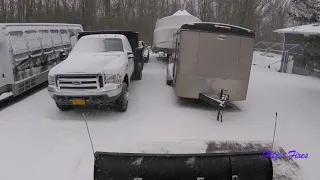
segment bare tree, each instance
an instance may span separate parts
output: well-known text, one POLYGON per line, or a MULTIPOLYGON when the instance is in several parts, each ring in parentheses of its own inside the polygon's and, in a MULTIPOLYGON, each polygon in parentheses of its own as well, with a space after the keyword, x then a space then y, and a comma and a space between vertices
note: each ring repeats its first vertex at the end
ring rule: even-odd
POLYGON ((245 27, 256 31, 258 39, 272 39, 273 35, 272 30, 284 27, 289 21, 288 11, 290 10, 290 5, 287 1, 281 0, 0 0, 0 22, 52 22, 81 23, 86 30, 101 29, 131 29, 140 32, 140 38, 151 43, 153 36, 153 32, 157 19, 171 15, 177 11, 185 9, 191 14, 198 17, 203 21, 209 21, 233 24, 245 27))

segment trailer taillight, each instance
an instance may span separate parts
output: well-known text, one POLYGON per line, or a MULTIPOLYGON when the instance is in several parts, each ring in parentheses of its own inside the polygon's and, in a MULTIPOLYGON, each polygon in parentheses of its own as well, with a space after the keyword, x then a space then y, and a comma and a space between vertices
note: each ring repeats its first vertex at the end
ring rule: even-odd
POLYGON ((214 26, 217 28, 222 28, 230 30, 231 28, 226 26, 216 25, 214 26))

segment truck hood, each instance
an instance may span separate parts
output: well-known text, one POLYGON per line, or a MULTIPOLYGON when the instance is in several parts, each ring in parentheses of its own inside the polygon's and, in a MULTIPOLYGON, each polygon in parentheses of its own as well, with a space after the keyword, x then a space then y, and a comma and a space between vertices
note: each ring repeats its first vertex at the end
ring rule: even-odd
POLYGON ((88 73, 93 74, 105 72, 115 71, 119 70, 124 63, 125 63, 125 59, 127 58, 124 53, 118 52, 111 52, 109 53, 71 53, 67 59, 59 64, 55 69, 55 74, 62 74, 83 73, 88 73))

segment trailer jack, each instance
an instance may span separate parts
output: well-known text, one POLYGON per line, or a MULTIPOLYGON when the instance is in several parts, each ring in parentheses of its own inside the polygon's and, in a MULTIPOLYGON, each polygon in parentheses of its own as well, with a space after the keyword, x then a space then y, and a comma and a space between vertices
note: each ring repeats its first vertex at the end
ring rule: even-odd
POLYGON ((218 105, 217 121, 219 121, 223 122, 222 117, 223 117, 223 113, 229 99, 229 95, 225 93, 228 90, 221 89, 219 97, 217 94, 215 94, 213 95, 209 93, 209 94, 204 93, 200 93, 199 98, 204 101, 214 106, 218 105))
POLYGON ((223 93, 228 91, 221 89, 220 94, 220 99, 216 101, 219 103, 218 108, 217 121, 221 120, 219 121, 223 122, 223 118, 222 120, 224 110, 226 106, 226 104, 229 99, 229 95, 223 93))

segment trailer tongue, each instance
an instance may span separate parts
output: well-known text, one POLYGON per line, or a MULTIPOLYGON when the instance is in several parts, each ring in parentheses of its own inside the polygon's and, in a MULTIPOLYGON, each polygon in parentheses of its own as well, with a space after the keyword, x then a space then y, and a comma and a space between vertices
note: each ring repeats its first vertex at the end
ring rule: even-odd
POLYGON ((265 158, 262 152, 230 153, 215 153, 193 154, 155 154, 133 153, 121 153, 99 152, 95 152, 94 173, 94 180, 144 180, 162 180, 166 179, 185 180, 204 180, 208 179, 215 180, 272 180, 273 176, 273 168, 271 158, 265 158))

